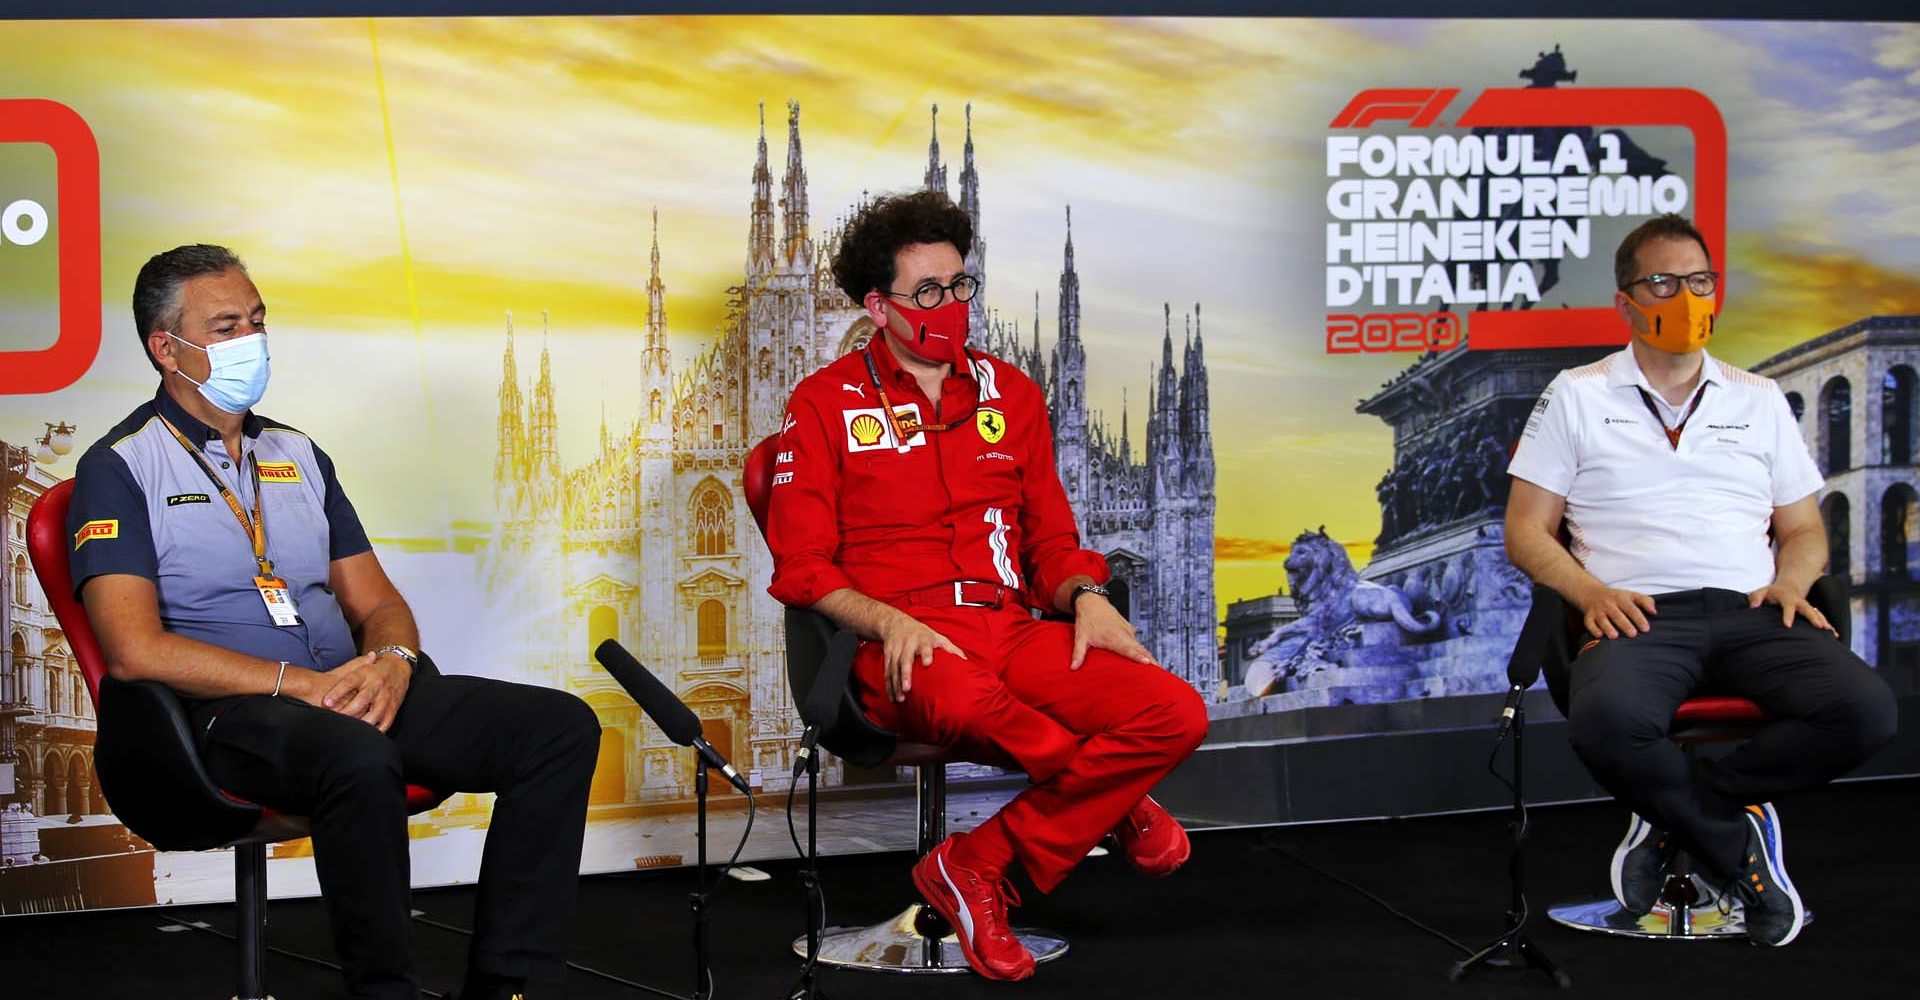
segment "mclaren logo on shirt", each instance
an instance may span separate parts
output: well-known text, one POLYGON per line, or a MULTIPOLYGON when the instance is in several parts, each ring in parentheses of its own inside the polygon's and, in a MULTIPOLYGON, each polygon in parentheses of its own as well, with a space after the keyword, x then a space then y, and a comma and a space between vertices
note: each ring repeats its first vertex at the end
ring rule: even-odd
POLYGON ((1000 410, 989 408, 982 408, 976 412, 976 426, 982 438, 989 444, 998 444, 1002 439, 1006 431, 1005 415, 1000 410))
MULTIPOLYGON (((846 433, 846 445, 850 453, 892 449, 896 447, 893 433, 882 407, 843 410, 842 415, 846 433)), ((920 418, 918 403, 908 403, 894 408, 903 423, 919 424, 920 418)), ((925 432, 917 432, 907 439, 906 449, 926 444, 925 432)))
POLYGON ((87 542, 93 539, 113 539, 118 537, 118 519, 113 519, 88 521, 76 531, 74 547, 76 551, 87 542))
POLYGON ((261 482, 298 483, 302 481, 297 465, 292 462, 279 462, 257 461, 256 464, 261 482))

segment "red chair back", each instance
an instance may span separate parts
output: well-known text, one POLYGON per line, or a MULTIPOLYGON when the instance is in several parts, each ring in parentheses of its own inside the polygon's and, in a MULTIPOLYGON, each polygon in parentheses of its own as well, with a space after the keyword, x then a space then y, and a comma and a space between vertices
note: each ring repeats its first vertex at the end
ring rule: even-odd
POLYGON ((106 660, 83 607, 75 595, 72 581, 66 524, 74 483, 69 478, 53 486, 34 505, 29 514, 27 525, 27 546, 34 570, 67 640, 68 645, 85 678, 90 697, 98 710, 100 684, 107 671, 106 660))
POLYGON ((764 538, 767 530, 771 488, 778 451, 779 434, 774 434, 765 439, 753 448, 745 460, 742 477, 742 486, 746 501, 764 538))

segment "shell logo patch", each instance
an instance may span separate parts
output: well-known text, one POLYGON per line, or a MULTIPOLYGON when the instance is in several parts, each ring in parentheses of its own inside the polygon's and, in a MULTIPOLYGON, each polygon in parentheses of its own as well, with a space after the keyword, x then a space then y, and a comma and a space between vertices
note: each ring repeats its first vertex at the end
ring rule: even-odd
POLYGON ((96 538, 111 539, 118 537, 118 519, 113 519, 88 521, 76 531, 74 547, 76 551, 88 541, 96 538))
POLYGON ((871 414, 860 414, 849 423, 849 432, 858 446, 869 447, 877 443, 885 432, 885 427, 877 417, 871 414))
POLYGON ((265 482, 298 483, 302 481, 296 464, 292 462, 277 462, 255 461, 260 479, 265 482))
MULTIPOLYGON (((924 431, 909 435, 904 445, 897 444, 894 432, 883 409, 879 407, 842 410, 842 414, 846 435, 846 446, 849 453, 883 450, 904 451, 927 444, 924 431)), ((921 423, 918 402, 895 406, 895 415, 903 425, 911 427, 921 423)))
POLYGON ((990 444, 998 444, 1002 439, 1006 431, 1006 418, 1000 410, 989 408, 981 408, 976 413, 976 427, 984 441, 990 444))

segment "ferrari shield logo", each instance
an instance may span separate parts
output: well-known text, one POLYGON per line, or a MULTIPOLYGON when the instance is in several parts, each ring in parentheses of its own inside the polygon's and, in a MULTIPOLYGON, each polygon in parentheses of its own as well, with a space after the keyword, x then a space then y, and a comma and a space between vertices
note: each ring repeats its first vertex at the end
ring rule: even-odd
POLYGON ((1000 410, 988 408, 982 408, 976 412, 976 426, 982 438, 989 444, 996 444, 1003 439, 1006 429, 1005 416, 1000 410))

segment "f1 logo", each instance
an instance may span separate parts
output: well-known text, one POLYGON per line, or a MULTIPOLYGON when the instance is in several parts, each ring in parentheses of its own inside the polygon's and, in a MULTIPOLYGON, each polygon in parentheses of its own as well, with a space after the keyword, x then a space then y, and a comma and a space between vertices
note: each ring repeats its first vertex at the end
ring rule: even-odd
MULTIPOLYGON (((1726 272, 1725 244, 1727 179, 1727 138, 1724 120, 1711 100, 1696 90, 1681 88, 1597 88, 1591 89, 1505 88, 1485 90, 1454 124, 1463 129, 1485 127, 1678 126, 1690 129, 1694 140, 1693 222, 1705 239, 1710 258, 1726 272)), ((1551 310, 1490 310, 1471 314, 1468 347, 1475 350, 1583 346, 1613 346, 1626 344, 1631 334, 1610 306, 1551 310)), ((1725 283, 1716 299, 1716 312, 1725 301, 1725 283)))
POLYGON ((1405 120, 1410 127, 1421 128, 1432 125, 1442 111, 1459 92, 1458 88, 1433 89, 1369 89, 1358 93, 1329 125, 1334 128, 1363 128, 1382 120, 1405 120))
POLYGON ((46 393, 61 389, 80 379, 98 354, 101 336, 100 174, 97 142, 86 122, 70 108, 54 101, 34 99, 0 99, 0 143, 37 143, 52 149, 56 164, 56 203, 50 218, 46 206, 0 191, 0 268, 9 267, 9 255, 30 252, 45 239, 49 226, 54 230, 58 276, 58 333, 53 345, 39 350, 0 351, 0 394, 46 393))

